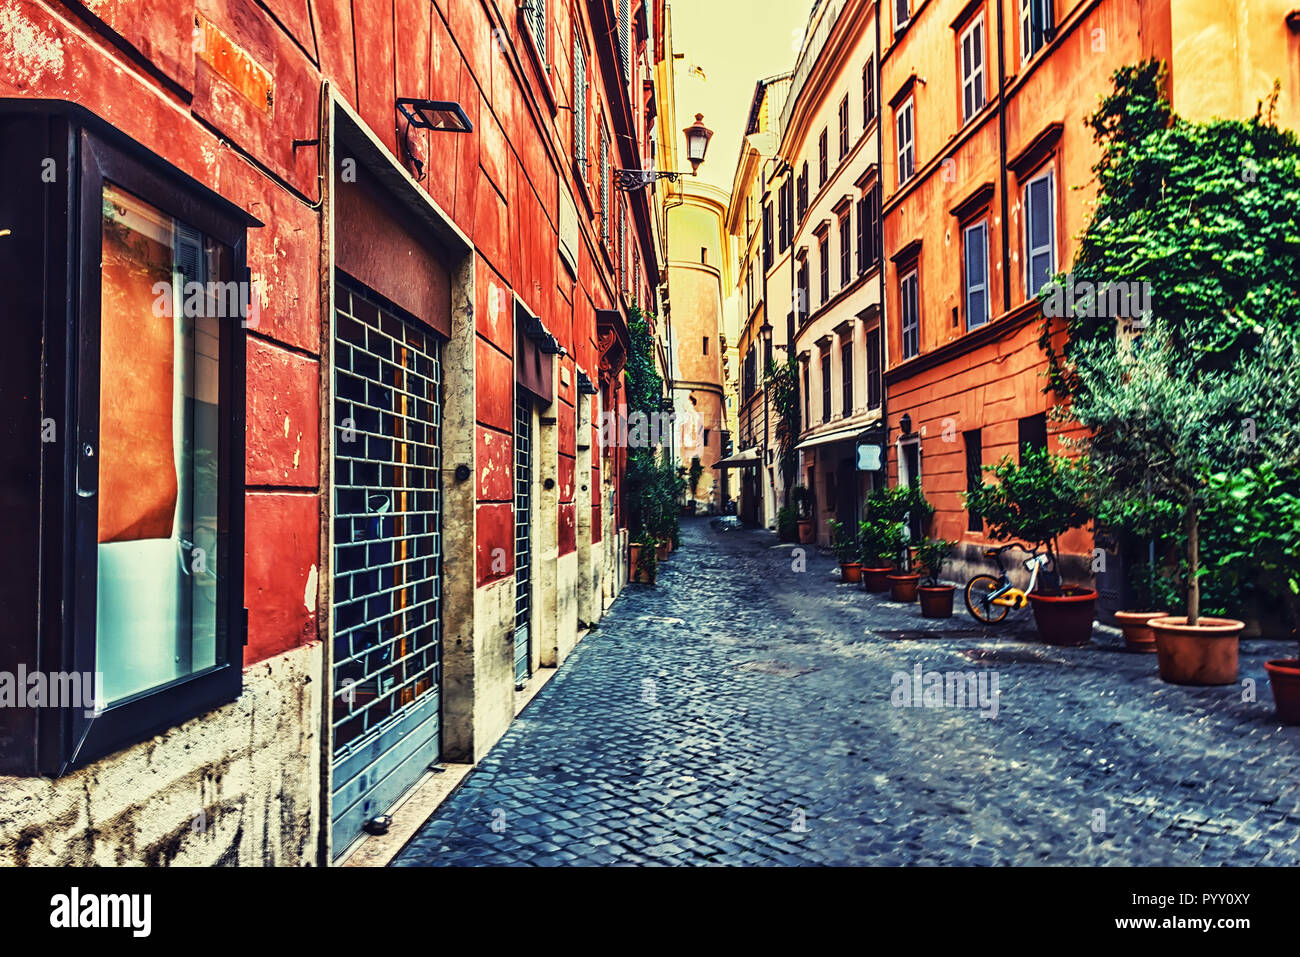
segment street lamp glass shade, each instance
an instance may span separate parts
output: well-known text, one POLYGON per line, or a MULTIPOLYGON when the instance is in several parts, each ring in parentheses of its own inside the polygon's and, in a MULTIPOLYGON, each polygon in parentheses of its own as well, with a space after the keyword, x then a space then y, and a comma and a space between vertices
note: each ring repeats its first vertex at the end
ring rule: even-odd
POLYGON ((703 115, 697 112, 695 123, 683 130, 687 144, 687 157, 692 167, 693 172, 697 172, 699 166, 704 160, 713 132, 703 125, 703 115))
POLYGON ((900 428, 904 436, 910 435, 912 430, 912 420, 909 414, 905 413, 901 418, 900 423, 900 428))

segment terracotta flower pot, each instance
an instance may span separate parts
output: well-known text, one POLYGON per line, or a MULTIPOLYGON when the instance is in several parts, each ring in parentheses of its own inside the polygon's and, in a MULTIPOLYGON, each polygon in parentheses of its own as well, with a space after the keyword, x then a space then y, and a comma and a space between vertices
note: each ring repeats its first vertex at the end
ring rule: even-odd
POLYGON ((1168 612, 1142 612, 1116 611, 1115 617, 1122 630, 1127 650, 1140 653, 1156 653, 1155 635, 1148 623, 1153 619, 1167 616, 1168 612))
POLYGON ((842 582, 855 583, 860 582, 861 578, 861 564, 856 562, 851 563, 840 563, 842 582))
POLYGON ((664 561, 669 557, 671 550, 670 542, 662 542, 657 547, 657 559, 660 561, 664 561))
POLYGON ((814 523, 810 520, 800 520, 797 522, 798 528, 798 534, 799 542, 803 544, 812 544, 815 540, 815 528, 814 523))
POLYGON ((1188 625, 1186 616, 1169 616, 1150 620, 1149 624, 1155 634, 1160 678, 1166 682, 1188 685, 1224 685, 1236 683, 1238 674, 1239 635, 1245 625, 1242 621, 1201 616, 1196 625, 1188 625))
POLYGON ((892 572, 892 567, 886 566, 875 568, 865 566, 861 567, 861 578, 865 590, 869 592, 884 592, 890 589, 888 577, 892 572))
POLYGON ((1279 718, 1286 725, 1300 725, 1300 659, 1279 659, 1264 662, 1279 718))
POLYGON ((922 616, 928 618, 952 618, 955 586, 941 586, 921 586, 917 589, 919 597, 922 616))
POLYGON ((916 601, 919 579, 919 575, 915 573, 903 573, 886 576, 890 586, 891 600, 902 603, 910 603, 916 601))
POLYGON ((639 543, 630 543, 629 548, 629 582, 655 584, 657 573, 657 564, 651 566, 647 573, 640 568, 640 556, 643 545, 639 543))
POLYGON ((1090 642, 1098 594, 1095 590, 1076 586, 1066 586, 1060 595, 1048 595, 1032 592, 1027 595, 1032 607, 1040 639, 1049 644, 1061 646, 1080 646, 1090 642))

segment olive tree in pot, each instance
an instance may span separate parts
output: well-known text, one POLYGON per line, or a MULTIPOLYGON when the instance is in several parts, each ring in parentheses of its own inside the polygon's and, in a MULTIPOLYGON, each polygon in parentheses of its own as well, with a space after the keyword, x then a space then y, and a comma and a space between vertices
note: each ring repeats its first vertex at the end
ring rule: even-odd
POLYGON ((1023 451, 1019 465, 1006 456, 996 465, 983 467, 997 479, 997 484, 985 484, 965 494, 966 507, 984 517, 991 537, 1000 540, 1023 540, 1046 552, 1051 564, 1050 573, 1040 574, 1038 588, 1028 594, 1041 640, 1057 645, 1082 645, 1090 641, 1098 594, 1094 588, 1078 584, 1061 584, 1060 539, 1066 532, 1086 526, 1092 517, 1090 486, 1086 468, 1079 460, 1037 449, 1023 451))
POLYGON ((843 523, 833 519, 830 523, 832 539, 832 548, 840 564, 841 580, 848 583, 856 583, 860 581, 861 575, 860 548, 857 536, 843 523))
MULTIPOLYGON (((1296 195, 1300 188, 1300 139, 1273 121, 1279 87, 1251 119, 1192 121, 1173 114, 1163 65, 1151 60, 1115 71, 1112 91, 1088 120, 1101 153, 1094 169, 1099 190, 1090 222, 1079 238, 1070 286, 1091 291, 1044 323, 1039 342, 1048 353, 1051 384, 1088 436, 1084 443, 1103 497, 1124 501, 1151 500, 1169 503, 1178 509, 1184 613, 1151 620, 1162 679, 1181 684, 1235 683, 1241 621, 1202 614, 1201 580, 1208 568, 1219 572, 1223 543, 1205 560, 1200 551, 1215 527, 1206 521, 1210 476, 1265 463, 1295 461, 1295 390, 1279 342, 1294 331, 1300 310, 1300 244, 1295 243, 1296 195), (1115 295, 1140 290, 1137 309, 1120 315, 1141 320, 1128 329, 1116 316, 1115 295)), ((1059 300, 1060 285, 1039 294, 1059 300)))
POLYGON ((948 561, 955 546, 954 542, 941 539, 927 539, 919 546, 918 553, 919 562, 924 572, 918 590, 922 616, 928 618, 948 618, 952 617, 955 586, 940 584, 939 577, 943 566, 948 561))
POLYGON ((902 485, 891 487, 883 487, 874 491, 868 500, 867 507, 868 514, 877 516, 887 522, 897 523, 900 530, 899 538, 890 559, 894 573, 887 575, 892 600, 908 604, 916 600, 920 576, 916 568, 915 549, 909 545, 914 540, 922 540, 935 511, 917 485, 902 485))
MULTIPOLYGON (((1239 578, 1243 569, 1253 569, 1262 574, 1264 583, 1272 593, 1286 600, 1294 637, 1300 640, 1300 466, 1281 470, 1269 462, 1254 468, 1247 468, 1235 473, 1216 473, 1208 483, 1214 509, 1222 509, 1231 514, 1239 552, 1219 555, 1217 561, 1234 579, 1239 578)), ((1300 657, 1269 660, 1265 664, 1279 718, 1286 724, 1300 724, 1300 657)))

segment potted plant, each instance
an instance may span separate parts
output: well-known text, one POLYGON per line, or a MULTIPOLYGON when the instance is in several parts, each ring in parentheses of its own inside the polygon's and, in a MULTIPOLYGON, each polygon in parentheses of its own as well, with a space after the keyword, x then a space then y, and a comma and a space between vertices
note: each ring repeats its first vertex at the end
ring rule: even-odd
POLYGON ((1169 615, 1168 610, 1152 610, 1168 604, 1160 593, 1163 580, 1152 564, 1140 563, 1128 568, 1128 579, 1136 610, 1120 610, 1113 613, 1121 629, 1127 650, 1136 653, 1156 653, 1155 633, 1150 625, 1151 620, 1169 615))
POLYGON ((690 494, 687 503, 687 512, 691 515, 696 514, 697 502, 696 498, 698 486, 704 470, 699 457, 693 456, 688 475, 689 489, 690 494))
POLYGON ((1023 540, 1048 553, 1051 572, 1040 572, 1038 588, 1028 594, 1041 640, 1056 645, 1081 645, 1090 642, 1097 598, 1097 590, 1080 584, 1062 585, 1059 540, 1067 531, 1085 526, 1091 519, 1090 479, 1084 462, 1038 449, 1023 451, 1019 465, 1006 456, 996 465, 983 467, 997 479, 997 484, 985 484, 965 494, 967 508, 982 515, 994 540, 1023 540))
POLYGON ((844 524, 833 519, 830 523, 832 539, 832 548, 840 565, 842 582, 857 583, 861 579, 860 547, 856 536, 852 535, 844 524))
MULTIPOLYGON (((1261 574, 1264 587, 1286 601, 1294 637, 1300 638, 1300 465, 1281 469, 1270 462, 1235 473, 1218 473, 1210 478, 1209 492, 1220 508, 1231 513, 1233 520, 1232 529, 1239 552, 1220 555, 1217 560, 1220 567, 1228 569, 1235 585, 1244 571, 1253 570, 1261 574)), ((1286 724, 1300 724, 1300 657, 1266 660, 1265 665, 1279 718, 1286 724)))
POLYGON ((872 592, 882 592, 890 590, 889 576, 893 571, 893 563, 904 542, 902 521, 893 521, 870 514, 860 522, 858 537, 862 566, 861 575, 865 590, 872 592))
POLYGON ((651 536, 643 535, 641 541, 631 542, 629 546, 629 582, 648 584, 652 586, 656 584, 659 542, 651 536))
POLYGON ((799 542, 799 534, 796 513, 792 506, 783 506, 777 510, 776 521, 778 537, 781 542, 799 542))
POLYGON ((797 516, 798 539, 801 544, 812 544, 815 540, 814 501, 812 490, 805 486, 796 486, 792 489, 791 497, 795 507, 797 516))
POLYGON ((955 546, 954 542, 941 539, 925 539, 918 549, 918 560, 925 573, 918 590, 922 616, 928 618, 948 618, 952 617, 955 586, 940 584, 939 577, 943 565, 948 561, 955 546))

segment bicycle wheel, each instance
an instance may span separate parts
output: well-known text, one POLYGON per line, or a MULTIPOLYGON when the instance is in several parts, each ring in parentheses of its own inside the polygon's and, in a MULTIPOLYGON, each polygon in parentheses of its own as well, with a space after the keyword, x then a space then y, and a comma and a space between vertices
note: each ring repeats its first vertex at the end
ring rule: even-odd
POLYGON ((967 609, 975 619, 985 624, 1000 624, 1006 617, 1009 610, 1007 605, 992 604, 987 597, 1003 585, 1002 581, 997 577, 985 574, 973 577, 968 583, 965 590, 965 601, 967 609))

